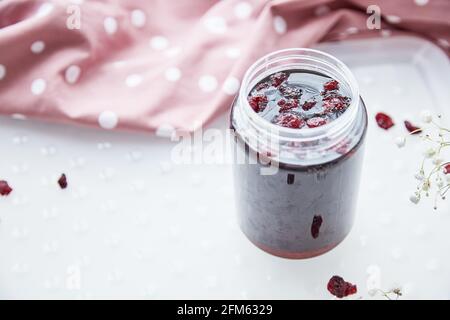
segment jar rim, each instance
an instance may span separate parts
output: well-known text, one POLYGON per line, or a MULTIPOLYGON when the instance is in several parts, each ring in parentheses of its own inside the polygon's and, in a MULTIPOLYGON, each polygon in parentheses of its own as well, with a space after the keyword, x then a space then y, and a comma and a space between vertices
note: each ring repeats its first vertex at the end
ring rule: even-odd
MULTIPOLYGON (((359 89, 358 84, 353 74, 345 64, 334 56, 319 50, 307 48, 289 48, 272 52, 260 58, 254 63, 250 67, 245 74, 243 79, 238 98, 240 103, 244 110, 242 110, 255 126, 262 130, 265 128, 272 132, 277 132, 277 135, 288 136, 297 141, 304 141, 320 139, 331 134, 331 132, 345 130, 357 116, 359 104, 359 89), (301 58, 308 59, 312 62, 319 62, 323 64, 341 75, 350 91, 351 95, 351 101, 349 106, 343 114, 336 119, 322 126, 313 128, 301 129, 281 127, 263 118, 252 109, 248 101, 247 97, 252 88, 249 88, 252 78, 259 68, 264 68, 264 65, 272 62, 281 61, 288 58, 296 58, 301 58)), ((330 73, 325 71, 326 76, 330 73)))

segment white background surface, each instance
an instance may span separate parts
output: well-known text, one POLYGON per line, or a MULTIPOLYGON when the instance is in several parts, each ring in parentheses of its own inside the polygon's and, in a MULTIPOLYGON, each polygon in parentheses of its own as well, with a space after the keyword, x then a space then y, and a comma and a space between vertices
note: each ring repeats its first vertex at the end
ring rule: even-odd
MULTIPOLYGON (((321 46, 346 61, 360 82, 361 90, 369 110, 369 129, 356 224, 349 237, 333 251, 315 259, 294 261, 273 257, 257 249, 246 240, 236 225, 231 170, 230 165, 171 165, 170 154, 173 143, 166 139, 140 134, 118 133, 98 130, 0 118, 0 178, 8 180, 14 189, 10 197, 0 197, 0 298, 271 298, 275 299, 332 298, 326 290, 327 279, 336 274, 358 285, 359 293, 351 298, 372 298, 367 293, 366 281, 378 283, 384 291, 398 285, 403 288, 404 298, 450 298, 450 260, 449 255, 450 201, 440 203, 439 210, 432 210, 432 200, 415 206, 407 199, 416 186, 413 176, 418 168, 423 147, 416 139, 407 140, 408 147, 400 150, 392 143, 395 136, 405 133, 402 120, 418 121, 419 110, 430 109, 450 117, 449 110, 443 110, 449 82, 448 61, 445 55, 422 41, 405 40, 382 44, 380 40, 321 46), (397 125, 388 132, 378 128, 373 119, 376 111, 384 111, 392 115, 397 125), (62 172, 67 173, 69 184, 68 190, 60 190, 56 182, 62 172)), ((211 125, 224 129, 228 123, 226 115, 211 125)))

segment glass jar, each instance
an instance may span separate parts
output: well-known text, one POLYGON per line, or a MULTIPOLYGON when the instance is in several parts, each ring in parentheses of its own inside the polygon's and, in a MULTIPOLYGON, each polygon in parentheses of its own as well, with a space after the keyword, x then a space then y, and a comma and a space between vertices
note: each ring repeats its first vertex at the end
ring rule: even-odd
POLYGON ((231 113, 231 128, 234 134, 234 173, 237 207, 240 227, 249 240, 262 250, 280 257, 298 259, 313 257, 324 253, 336 247, 349 233, 353 224, 363 158, 363 147, 367 124, 367 113, 354 76, 344 64, 329 54, 311 49, 287 49, 272 53, 260 59, 250 67, 244 77, 240 91, 234 102, 231 113), (278 126, 264 119, 250 107, 247 98, 251 90, 263 79, 276 72, 302 70, 338 80, 340 84, 349 94, 351 101, 345 112, 334 120, 320 127, 304 129, 292 129, 278 126))

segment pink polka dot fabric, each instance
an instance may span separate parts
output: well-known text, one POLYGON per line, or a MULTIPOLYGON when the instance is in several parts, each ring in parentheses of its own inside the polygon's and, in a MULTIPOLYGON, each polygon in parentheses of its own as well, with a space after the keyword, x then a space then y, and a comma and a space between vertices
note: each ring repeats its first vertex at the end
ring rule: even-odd
POLYGON ((449 20, 450 0, 354 0, 342 1, 320 0, 316 1, 294 0, 181 0, 174 1, 142 0, 0 0, 0 113, 18 118, 38 118, 52 121, 78 123, 109 129, 138 130, 164 134, 174 129, 191 131, 211 120, 218 114, 229 110, 245 70, 258 58, 272 51, 290 47, 306 47, 318 42, 364 37, 387 36, 405 31, 427 38, 449 52, 450 30, 449 20), (369 16, 366 12, 367 7, 374 4, 380 7, 382 16, 381 29, 369 30, 366 23, 369 16))

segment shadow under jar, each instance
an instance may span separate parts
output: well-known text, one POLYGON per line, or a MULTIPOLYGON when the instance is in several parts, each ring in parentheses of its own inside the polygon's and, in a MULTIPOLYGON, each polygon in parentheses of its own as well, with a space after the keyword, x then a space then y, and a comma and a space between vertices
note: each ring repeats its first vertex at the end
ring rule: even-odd
POLYGON ((234 102, 231 113, 231 128, 234 134, 234 173, 237 207, 240 227, 249 240, 262 250, 280 257, 298 259, 314 257, 330 250, 342 242, 352 228, 358 193, 363 155, 363 147, 367 125, 367 113, 354 77, 348 68, 340 61, 328 54, 313 49, 286 49, 269 54, 251 66, 244 77, 240 91, 234 102), (338 105, 339 99, 344 105, 338 105))

